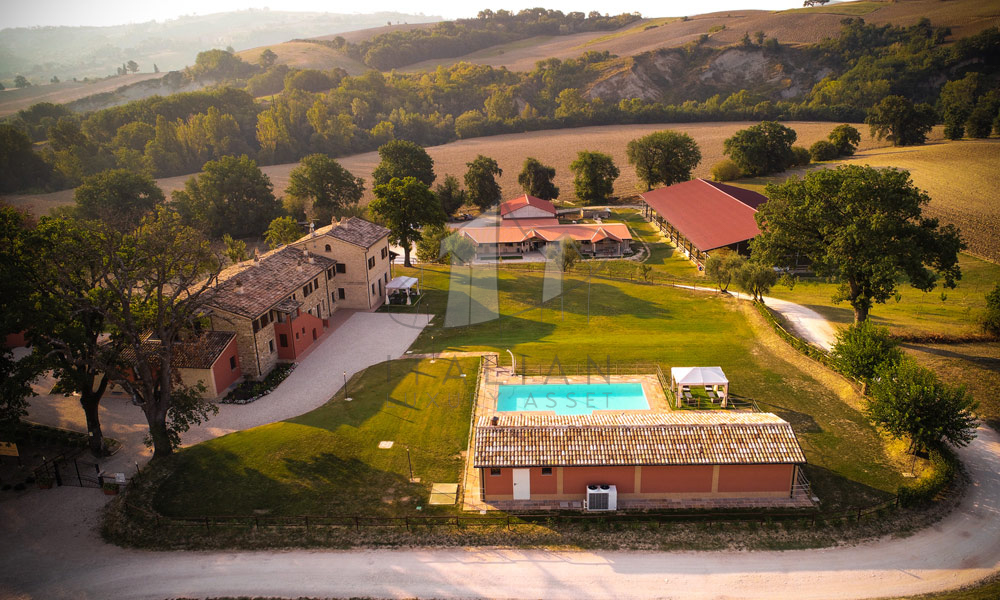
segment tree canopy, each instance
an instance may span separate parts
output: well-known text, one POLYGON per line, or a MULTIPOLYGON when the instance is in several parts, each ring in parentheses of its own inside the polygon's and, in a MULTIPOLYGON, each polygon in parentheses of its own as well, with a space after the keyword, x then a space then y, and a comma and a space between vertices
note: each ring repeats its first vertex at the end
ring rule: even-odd
POLYGON ((901 96, 887 96, 869 110, 865 122, 870 125, 871 134, 879 140, 886 139, 892 142, 894 146, 902 146, 923 144, 927 134, 937 121, 937 116, 933 108, 927 104, 915 104, 910 100, 901 96))
POLYGON ((903 358, 903 354, 887 328, 874 325, 870 320, 858 322, 839 332, 831 353, 831 356, 841 371, 868 383, 874 378, 877 371, 884 363, 897 363, 903 358))
POLYGON ((744 174, 751 176, 764 175, 783 171, 795 162, 792 146, 797 138, 796 132, 790 128, 773 121, 765 121, 738 132, 724 141, 724 151, 737 165, 744 174))
POLYGON ((302 229, 292 217, 285 216, 283 217, 278 217, 271 221, 265 235, 265 239, 273 250, 279 246, 289 244, 299 239, 302 235, 302 229))
POLYGON ((428 187, 432 185, 435 179, 435 174, 433 170, 433 161, 424 149, 415 143, 404 140, 392 140, 382 145, 378 150, 380 162, 373 171, 372 176, 374 186, 386 184, 393 178, 400 178, 413 177, 428 187))
POLYGON ((834 128, 831 132, 828 137, 829 142, 835 146, 839 155, 846 156, 853 155, 857 147, 861 140, 860 132, 855 128, 849 124, 841 124, 834 128))
POLYGON ((502 171, 494 159, 479 154, 472 162, 467 163, 468 170, 465 175, 464 179, 469 200, 483 211, 499 203, 501 199, 501 189, 495 178, 502 175, 502 171))
POLYGON ((303 158, 300 165, 292 170, 286 193, 291 197, 312 202, 312 217, 322 223, 329 223, 333 215, 347 206, 357 204, 361 199, 364 189, 364 180, 354 176, 336 161, 324 154, 313 154, 303 158))
POLYGON ((413 177, 392 178, 388 183, 377 185, 374 190, 375 198, 369 206, 371 213, 390 229, 390 240, 395 244, 402 246, 404 253, 404 266, 412 266, 410 259, 411 244, 422 239, 421 228, 443 223, 445 219, 445 215, 437 198, 425 183, 413 177))
POLYGON ((946 287, 953 287, 962 274, 958 265, 958 252, 965 247, 956 228, 951 225, 940 226, 937 220, 922 216, 922 209, 929 201, 928 195, 914 186, 907 171, 846 165, 838 168, 815 171, 801 179, 793 178, 779 185, 768 184, 765 194, 770 199, 760 207, 756 216, 761 233, 750 245, 755 256, 774 265, 786 265, 797 253, 808 258, 816 275, 836 277, 842 282, 835 301, 846 300, 853 306, 857 323, 866 320, 873 303, 883 303, 893 295, 903 275, 917 289, 930 291, 942 277, 946 287))
POLYGON ((137 226, 141 219, 165 201, 165 195, 150 175, 122 169, 111 169, 85 178, 74 194, 77 216, 84 219, 100 221, 116 228, 129 229, 137 226))
POLYGON ((574 185, 576 196, 586 204, 593 204, 607 200, 613 192, 613 186, 620 173, 609 155, 598 152, 580 151, 575 160, 571 163, 570 168, 575 174, 574 185))
POLYGON ((184 190, 173 192, 173 199, 178 211, 188 223, 217 238, 227 233, 235 237, 246 237, 262 233, 271 221, 280 214, 281 207, 274 195, 271 181, 247 155, 239 157, 229 156, 205 164, 203 173, 186 181, 184 190))
POLYGON ((467 202, 468 198, 466 191, 462 189, 457 178, 451 175, 446 175, 442 183, 438 184, 435 189, 435 193, 438 198, 442 208, 447 215, 452 215, 467 202))
POLYGON ((554 168, 545 165, 535 158, 529 157, 524 160, 522 170, 518 176, 518 182, 526 194, 547 200, 552 200, 559 197, 559 188, 552 183, 556 172, 554 168))
POLYGON ((692 171, 701 160, 701 152, 696 142, 688 134, 665 130, 630 141, 627 147, 628 161, 635 167, 637 176, 643 183, 647 191, 660 184, 667 186, 690 179, 692 171))

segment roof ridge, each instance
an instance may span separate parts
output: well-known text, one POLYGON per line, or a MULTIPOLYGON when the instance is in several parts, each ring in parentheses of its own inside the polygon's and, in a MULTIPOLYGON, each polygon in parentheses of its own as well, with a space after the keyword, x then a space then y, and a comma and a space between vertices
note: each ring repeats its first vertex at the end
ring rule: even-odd
MULTIPOLYGON (((698 178, 698 180, 703 182, 741 204, 752 210, 753 214, 759 212, 755 207, 751 206, 738 198, 719 186, 724 185, 727 187, 737 187, 735 186, 730 186, 721 182, 711 182, 703 178, 698 178)), ((746 190, 750 192, 754 190, 746 190)))

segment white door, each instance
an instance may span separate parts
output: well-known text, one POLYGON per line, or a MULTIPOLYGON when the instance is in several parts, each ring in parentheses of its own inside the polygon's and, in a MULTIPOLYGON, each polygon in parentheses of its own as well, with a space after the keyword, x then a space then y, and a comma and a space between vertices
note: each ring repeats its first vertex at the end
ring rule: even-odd
POLYGON ((526 500, 530 499, 530 469, 513 469, 513 498, 516 500, 526 500))

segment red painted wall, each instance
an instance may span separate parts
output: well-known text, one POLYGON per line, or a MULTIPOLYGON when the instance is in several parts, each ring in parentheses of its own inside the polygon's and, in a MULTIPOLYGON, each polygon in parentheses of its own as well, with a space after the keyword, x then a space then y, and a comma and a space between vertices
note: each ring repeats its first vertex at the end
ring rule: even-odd
POLYGON ((498 476, 491 476, 489 468, 484 468, 481 473, 486 495, 513 495, 512 469, 501 469, 501 474, 498 476))
POLYGON ((542 468, 530 468, 530 492, 532 496, 539 494, 557 494, 557 469, 553 466, 551 475, 542 475, 542 468))
POLYGON ((585 494, 587 484, 615 484, 619 493, 634 493, 635 472, 633 466, 625 467, 563 467, 563 494, 585 494))
POLYGON ((277 347, 279 358, 291 360, 301 355, 314 341, 313 334, 314 329, 317 340, 323 333, 323 320, 308 313, 303 312, 289 322, 281 323, 275 323, 275 343, 277 347), (287 335, 288 347, 282 347, 281 341, 281 334, 287 335))
POLYGON ((720 467, 718 486, 718 492, 758 492, 779 491, 790 492, 790 488, 793 465, 724 465, 720 467))
POLYGON ((236 337, 234 337, 212 367, 212 371, 215 387, 216 395, 220 394, 242 375, 241 367, 239 363, 238 352, 236 337), (230 369, 230 358, 234 358, 236 362, 236 369, 230 369))
POLYGON ((641 493, 651 493, 711 492, 712 484, 713 466, 709 465, 702 466, 643 466, 641 473, 641 493))

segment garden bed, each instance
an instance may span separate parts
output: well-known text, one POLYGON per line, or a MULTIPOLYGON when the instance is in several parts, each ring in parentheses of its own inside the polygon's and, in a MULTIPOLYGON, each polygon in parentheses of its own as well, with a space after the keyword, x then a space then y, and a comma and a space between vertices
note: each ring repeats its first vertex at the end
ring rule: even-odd
POLYGON ((251 403, 273 391, 295 368, 295 363, 279 364, 261 381, 246 380, 239 384, 222 399, 218 403, 225 404, 237 404, 241 405, 251 403))

